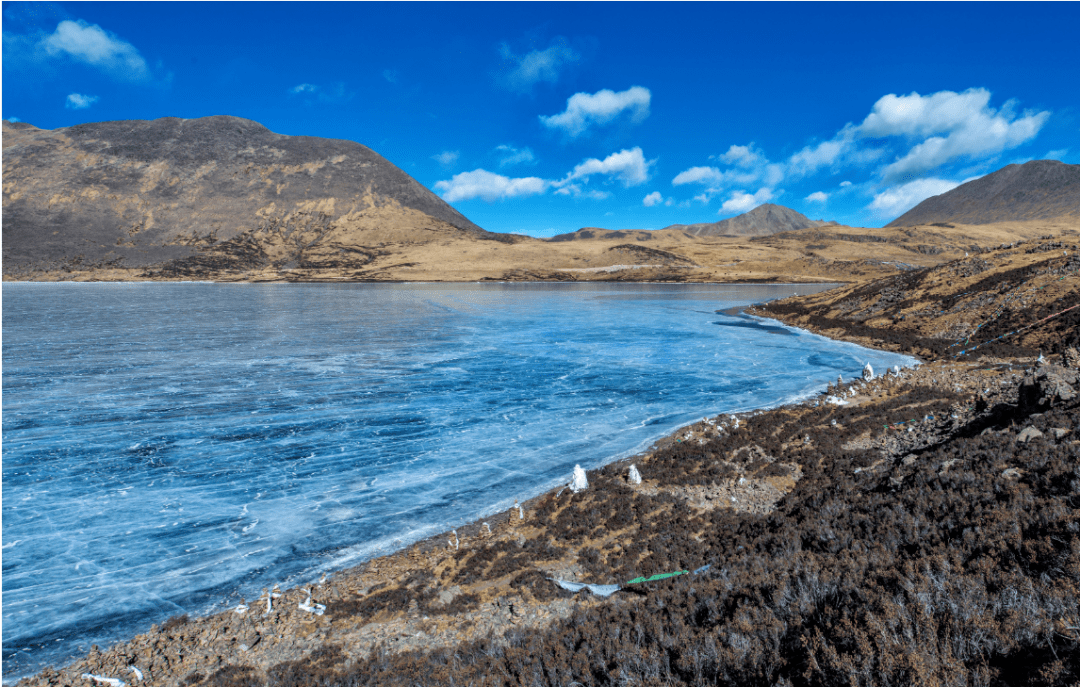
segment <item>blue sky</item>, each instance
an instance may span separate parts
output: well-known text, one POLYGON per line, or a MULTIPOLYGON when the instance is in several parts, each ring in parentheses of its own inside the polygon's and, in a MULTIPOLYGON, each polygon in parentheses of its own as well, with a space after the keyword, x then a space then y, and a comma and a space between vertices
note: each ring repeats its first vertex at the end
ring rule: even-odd
POLYGON ((230 114, 256 120, 277 133, 351 139, 377 150, 485 229, 545 236, 587 227, 659 228, 676 223, 712 222, 772 201, 819 218, 860 226, 882 226, 923 199, 1010 163, 1049 158, 1080 164, 1080 52, 1075 45, 1080 3, 845 4, 581 3, 380 4, 376 3, 7 3, 3 5, 3 115, 50 129, 93 121, 230 114))

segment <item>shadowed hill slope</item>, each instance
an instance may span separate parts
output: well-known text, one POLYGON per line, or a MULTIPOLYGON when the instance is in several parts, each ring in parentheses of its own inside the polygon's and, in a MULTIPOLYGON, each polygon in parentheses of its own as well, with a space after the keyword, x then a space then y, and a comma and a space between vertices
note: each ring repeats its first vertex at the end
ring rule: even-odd
POLYGON ((320 251, 348 262, 359 246, 332 240, 331 234, 345 224, 364 225, 365 214, 379 215, 371 229, 393 227, 465 234, 478 238, 508 239, 482 230, 407 174, 370 149, 352 141, 280 135, 255 122, 232 116, 214 116, 190 120, 175 118, 90 123, 49 131, 22 124, 3 123, 3 231, 4 267, 47 267, 65 263, 143 267, 222 251, 223 242, 240 242, 214 258, 241 267, 272 261, 298 264, 320 251))
POLYGON ((762 236, 787 231, 793 231, 835 223, 810 219, 796 211, 786 207, 773 204, 764 204, 744 214, 714 223, 706 223, 686 225, 672 225, 664 229, 683 231, 695 236, 762 236))
POLYGON ((1053 160, 1038 160, 1019 165, 1009 165, 995 172, 964 184, 948 192, 925 200, 886 226, 912 226, 943 222, 953 222, 967 224, 984 224, 1012 221, 1038 220, 1080 216, 1080 165, 1071 165, 1053 160))

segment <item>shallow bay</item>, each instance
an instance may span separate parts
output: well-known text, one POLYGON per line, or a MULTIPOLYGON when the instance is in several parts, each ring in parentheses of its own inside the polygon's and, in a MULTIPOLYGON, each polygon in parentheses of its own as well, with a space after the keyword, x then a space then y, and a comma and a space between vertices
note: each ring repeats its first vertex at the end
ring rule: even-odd
POLYGON ((867 361, 879 370, 911 359, 836 342, 768 322, 716 311, 823 287, 783 285, 547 284, 274 284, 5 284, 3 330, 3 648, 5 677, 17 675, 138 632, 177 613, 202 613, 257 596, 262 586, 298 584, 498 510, 567 479, 575 463, 590 468, 646 448, 652 441, 705 415, 779 405, 815 393, 839 375, 856 376, 867 361))

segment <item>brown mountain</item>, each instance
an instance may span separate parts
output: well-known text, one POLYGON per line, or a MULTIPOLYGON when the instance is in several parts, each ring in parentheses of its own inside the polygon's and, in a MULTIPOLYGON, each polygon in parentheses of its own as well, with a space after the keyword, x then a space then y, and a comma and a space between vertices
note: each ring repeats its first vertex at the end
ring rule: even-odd
POLYGON ((665 227, 666 229, 683 231, 695 236, 763 236, 781 232, 797 230, 836 223, 812 220, 792 209, 774 204, 764 204, 744 214, 714 223, 705 223, 685 225, 678 224, 665 227))
POLYGON ((1036 160, 1021 165, 1013 164, 940 195, 928 198, 886 226, 912 226, 946 222, 965 224, 987 224, 999 222, 1052 219, 1062 217, 1080 217, 1080 165, 1072 165, 1053 160, 1036 160))
POLYGON ((165 277, 196 277, 230 271, 302 268, 359 268, 373 261, 385 244, 453 237, 514 241, 510 236, 485 232, 396 166, 367 147, 351 141, 276 134, 256 122, 228 115, 188 120, 176 118, 89 123, 50 131, 3 121, 3 269, 44 270, 74 265, 157 269, 165 277))

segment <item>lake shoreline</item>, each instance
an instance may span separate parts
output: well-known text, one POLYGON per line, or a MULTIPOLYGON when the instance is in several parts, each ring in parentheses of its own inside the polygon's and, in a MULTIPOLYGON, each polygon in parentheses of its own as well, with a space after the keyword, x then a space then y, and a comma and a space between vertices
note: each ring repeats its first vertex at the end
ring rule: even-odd
MULTIPOLYGON (((48 668, 17 683, 22 686, 84 684, 83 673, 118 678, 134 685, 132 666, 144 674, 145 684, 186 685, 193 675, 211 676, 238 664, 263 673, 328 647, 347 646, 349 659, 337 668, 342 671, 382 654, 450 649, 463 643, 512 631, 538 632, 574 615, 604 606, 642 603, 640 592, 604 600, 584 592, 574 595, 557 588, 547 577, 606 584, 619 580, 596 578, 563 551, 539 573, 529 571, 497 586, 464 581, 478 573, 470 558, 483 549, 531 549, 536 542, 552 542, 536 514, 550 512, 558 502, 570 503, 580 498, 563 486, 522 502, 520 512, 513 508, 416 542, 404 549, 331 574, 324 583, 304 588, 283 589, 272 600, 269 614, 266 596, 248 602, 244 614, 229 610, 198 618, 178 617, 107 649, 92 649, 87 655, 60 669, 48 668), (308 599, 327 608, 322 616, 300 610, 308 599), (423 582, 434 583, 434 589, 418 589, 423 582), (449 570, 452 584, 443 582, 449 570)), ((665 493, 664 479, 655 479, 651 465, 654 456, 678 450, 681 445, 737 431, 738 423, 771 422, 770 416, 813 414, 825 405, 817 398, 775 408, 715 417, 683 427, 655 442, 648 450, 587 472, 591 488, 584 493, 602 502, 628 487, 656 495, 665 493), (633 463, 645 477, 642 487, 631 487, 624 476, 633 463)), ((878 377, 876 384, 858 380, 831 389, 864 415, 874 416, 878 404, 898 387, 912 388, 948 374, 951 383, 973 389, 986 381, 971 365, 931 363, 904 370, 899 377, 878 377)), ((732 485, 712 496, 686 487, 679 494, 706 510, 719 498, 744 501, 732 511, 751 517, 764 517, 798 480, 785 476, 750 480, 746 488, 732 485)), ((573 549, 578 553, 605 543, 588 537, 573 549)), ((1015 379, 1011 386, 996 390, 1003 399, 1016 392, 1015 379)), ((717 561, 704 557, 693 562, 705 567, 717 561)), ((1002 377, 1012 374, 1012 364, 1004 364, 1002 377)))
MULTIPOLYGON (((461 682, 491 669, 485 661, 508 661, 515 646, 544 652, 546 637, 577 636, 579 642, 643 614, 667 617, 685 596, 703 588, 721 596, 734 584, 756 586, 754 569, 765 563, 827 566, 865 565, 831 553, 834 544, 803 535, 803 552, 774 558, 765 543, 776 529, 824 526, 837 504, 862 514, 853 533, 890 510, 890 499, 936 498, 997 498, 1008 528, 1025 514, 1024 488, 1044 495, 1080 457, 1078 404, 1053 395, 1055 384, 1077 383, 1077 355, 1059 329, 1045 328, 1012 340, 1010 350, 988 348, 978 357, 939 356, 903 373, 830 385, 829 397, 692 423, 656 442, 648 451, 588 472, 589 489, 576 494, 564 489, 549 491, 509 510, 336 574, 312 589, 311 602, 326 606, 321 617, 302 610, 306 590, 285 590, 266 614, 256 600, 243 614, 230 611, 199 619, 176 619, 105 651, 96 651, 61 670, 47 669, 20 685, 83 684, 81 673, 127 678, 135 665, 155 684, 241 684, 237 678, 265 681, 267 675, 294 675, 299 684, 317 679, 375 684, 408 684, 407 675, 429 670, 433 683, 461 682), (711 571, 625 590, 607 599, 560 589, 548 578, 622 585, 634 574, 673 572, 710 565, 711 571), (626 474, 631 461, 641 470, 643 484, 632 484, 626 474), (1033 341, 1044 348, 1047 362, 1037 364, 1033 341), (925 489, 943 480, 954 487, 925 489)), ((889 350, 916 353, 929 343, 913 327, 938 325, 893 319, 894 339, 880 339, 885 329, 852 324, 848 330, 809 311, 780 314, 779 321, 862 344, 880 342, 889 350)), ((1011 662, 1029 668, 1043 632, 1063 632, 1055 653, 1045 650, 1045 666, 1057 656, 1080 658, 1080 636, 1068 641, 1080 618, 1028 615, 1031 637, 1011 662)), ((1075 592, 1020 570, 1006 573, 1038 590, 1048 608, 1077 608, 1075 592)), ((1064 307, 1056 297, 1078 298, 1058 277, 1054 261, 1041 258, 1049 288, 1026 282, 1051 314, 1064 307)), ((918 561, 957 552, 969 543, 921 535, 918 561)), ((743 667, 783 678, 785 669, 764 653, 743 667)), ((814 660, 825 671, 829 654, 798 643, 785 651, 814 660)), ((849 612, 860 619, 866 605, 830 602, 813 613, 849 612)), ((1032 512, 1032 537, 1039 538, 1048 518, 1071 516, 1032 512)), ((678 646, 704 641, 694 628, 681 626, 678 646)), ((885 571, 905 564, 903 545, 881 563, 885 571)), ((814 621, 797 603, 787 627, 814 621)), ((847 295, 830 292, 816 297, 825 310, 847 295)), ((750 311, 771 318, 788 306, 783 302, 750 311)), ((966 567, 949 574, 965 584, 980 584, 966 567)), ((866 587, 855 571, 837 574, 857 589, 866 587)), ((924 572, 905 568, 911 585, 921 589, 924 572)), ((993 619, 989 637, 1008 631, 1006 619, 993 619)), ((937 651, 931 638, 903 651, 937 651)), ((760 630, 746 628, 747 642, 767 642, 760 630)), ((945 526, 940 517, 922 516, 923 527, 945 526)), ((985 319, 995 305, 973 299, 985 319)), ((960 293, 967 285, 947 279, 944 287, 960 293)), ((958 501, 945 510, 965 518, 958 501)), ((1008 270, 1013 261, 997 260, 998 269, 1008 270)), ((872 651, 889 652, 887 638, 872 651)), ((844 532, 841 519, 826 525, 844 532)), ((679 648, 656 644, 661 654, 679 648)))

